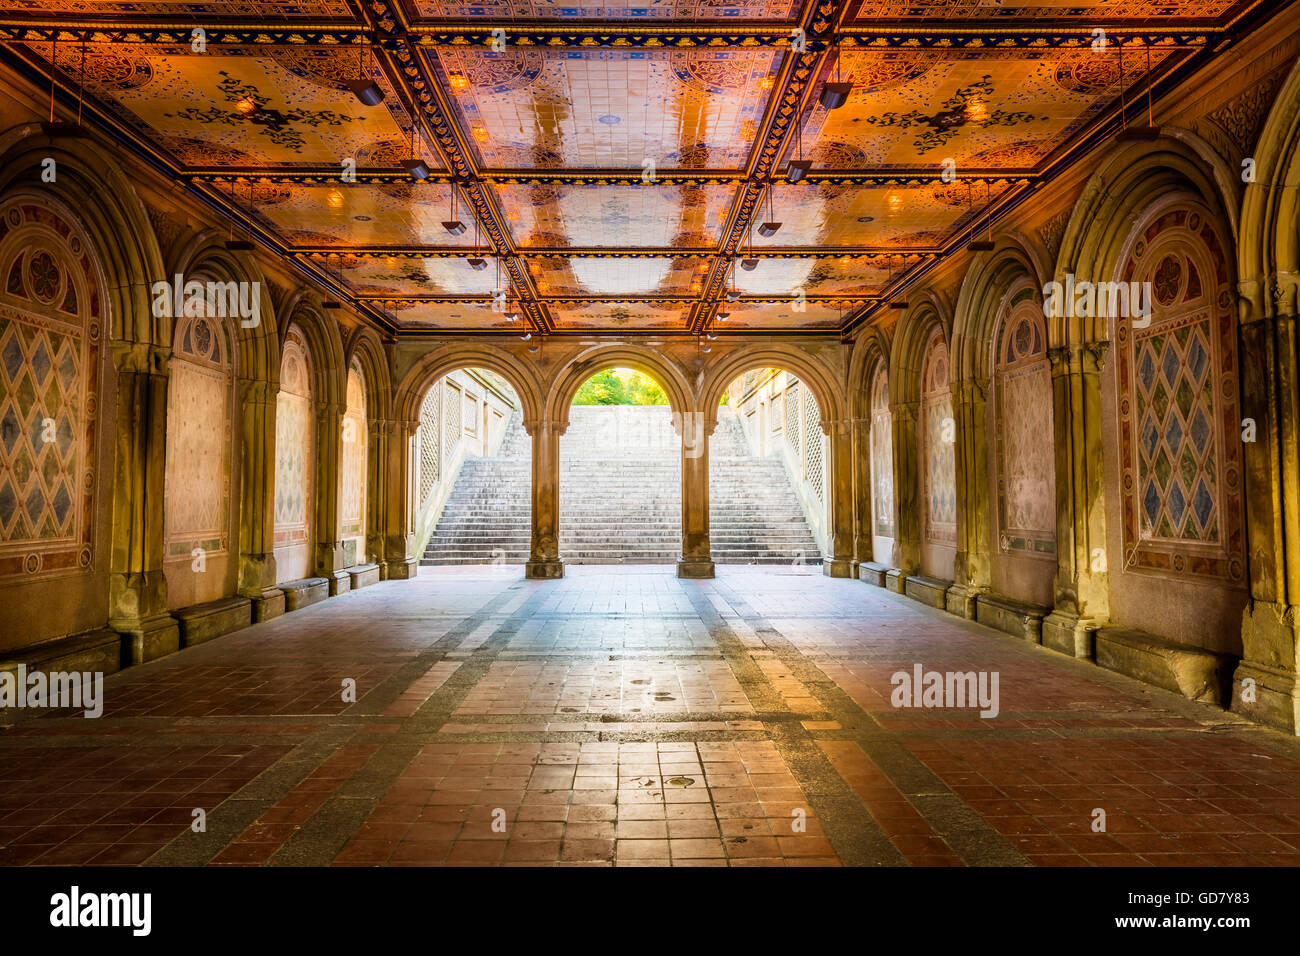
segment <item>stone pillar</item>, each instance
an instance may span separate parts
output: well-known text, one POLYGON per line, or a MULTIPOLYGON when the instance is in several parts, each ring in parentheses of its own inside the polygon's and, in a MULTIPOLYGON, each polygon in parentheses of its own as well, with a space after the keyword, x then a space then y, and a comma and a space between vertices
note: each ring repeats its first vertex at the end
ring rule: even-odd
POLYGON ((320 400, 316 405, 317 437, 317 467, 315 525, 316 539, 313 566, 314 574, 328 578, 330 596, 348 591, 351 587, 341 539, 340 502, 342 475, 342 418, 344 411, 342 404, 320 400))
POLYGON ((414 552, 414 528, 417 490, 414 485, 415 438, 419 424, 418 419, 413 421, 399 420, 386 421, 382 423, 387 466, 386 496, 383 531, 384 539, 383 552, 387 566, 387 574, 390 579, 406 579, 415 577, 418 570, 418 560, 414 552))
POLYGON ((559 552, 559 440, 568 424, 539 419, 531 428, 524 424, 533 440, 532 451, 532 491, 530 556, 526 566, 526 577, 530 579, 555 579, 563 577, 563 564, 559 552))
POLYGON ((888 589, 903 594, 906 577, 916 574, 920 567, 921 549, 921 510, 919 479, 919 450, 918 429, 919 401, 891 403, 895 515, 895 540, 893 561, 894 565, 887 574, 886 582, 888 589))
POLYGON ((857 576, 859 565, 875 562, 874 547, 874 512, 871 452, 871 417, 852 419, 852 427, 853 517, 854 540, 853 549, 853 576, 857 576))
POLYGON ((971 620, 975 618, 977 597, 991 588, 991 569, 988 543, 989 499, 987 425, 987 388, 974 381, 962 381, 954 388, 956 441, 955 456, 956 514, 956 550, 954 562, 954 583, 947 591, 947 610, 971 620))
POLYGON ((682 578, 705 579, 715 577, 715 568, 711 556, 710 527, 709 442, 712 428, 706 424, 704 412, 692 411, 683 414, 673 413, 674 429, 681 438, 681 476, 682 552, 677 564, 677 577, 682 578))
POLYGON ((829 553, 823 559, 823 574, 833 577, 852 577, 854 573, 854 554, 852 422, 847 419, 829 421, 827 426, 830 459, 826 492, 829 496, 829 525, 827 539, 829 553))
POLYGON ((276 585, 276 564, 274 554, 274 517, 276 438, 277 383, 240 378, 239 385, 242 449, 239 564, 238 592, 253 601, 253 621, 260 622, 283 614, 285 609, 284 594, 276 585))
POLYGON ((1106 343, 1090 343, 1049 349, 1053 387, 1058 565, 1055 586, 1054 610, 1043 620, 1043 644, 1076 657, 1092 657, 1094 631, 1109 619, 1109 605, 1104 497, 1102 420, 1100 383, 1106 343))
POLYGON ((378 566, 381 579, 388 579, 388 564, 384 533, 389 499, 395 490, 388 479, 388 430, 385 422, 372 419, 367 422, 368 436, 366 519, 367 558, 378 566))
POLYGON ((112 512, 112 545, 110 565, 109 626, 123 636, 125 656, 132 663, 143 663, 179 649, 179 623, 167 612, 166 582, 163 571, 166 422, 169 352, 146 343, 116 342, 112 345, 117 387, 116 420, 114 424, 115 454, 112 512))
POLYGON ((1243 423, 1239 434, 1227 433, 1225 440, 1243 440, 1251 600, 1243 612, 1243 657, 1234 674, 1231 710, 1294 734, 1300 733, 1300 375, 1297 371, 1300 330, 1296 316, 1266 316, 1240 324, 1243 423))

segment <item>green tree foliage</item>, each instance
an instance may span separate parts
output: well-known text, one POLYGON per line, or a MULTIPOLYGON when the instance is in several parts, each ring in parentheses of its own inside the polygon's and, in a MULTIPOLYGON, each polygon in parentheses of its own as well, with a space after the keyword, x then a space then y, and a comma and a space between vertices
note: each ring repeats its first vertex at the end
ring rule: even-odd
POLYGON ((631 369, 607 369, 592 376, 580 386, 573 401, 573 405, 669 405, 666 394, 662 388, 653 378, 631 369))

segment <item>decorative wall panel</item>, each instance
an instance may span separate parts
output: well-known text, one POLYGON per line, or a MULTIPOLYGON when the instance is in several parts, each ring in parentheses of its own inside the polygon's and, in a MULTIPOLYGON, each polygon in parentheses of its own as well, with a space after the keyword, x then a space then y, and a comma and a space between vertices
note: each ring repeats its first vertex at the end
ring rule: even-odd
POLYGON ((102 343, 106 334, 97 265, 92 259, 84 237, 63 213, 44 201, 22 198, 0 205, 0 387, 0 582, 29 575, 90 569, 94 557, 93 512, 96 479, 95 470, 102 343))
POLYGON ((296 326, 290 326, 283 344, 279 392, 277 402, 275 501, 275 543, 278 579, 282 582, 299 579, 308 575, 311 569, 311 514, 315 454, 311 359, 303 334, 296 326))
POLYGON ((349 564, 364 563, 367 458, 368 444, 364 372, 355 358, 348 370, 346 394, 346 407, 342 423, 342 485, 340 525, 349 564))
POLYGON ((1015 292, 1004 305, 995 336, 995 392, 996 484, 999 548, 1004 552, 1054 557, 1055 553, 1055 449, 1050 440, 1054 429, 1050 364, 1046 354, 1046 336, 1042 308, 1030 287, 1015 292))
POLYGON ((947 348, 940 329, 935 328, 927 345, 922 375, 921 448, 925 538, 933 544, 954 545, 956 540, 955 469, 954 445, 955 431, 949 375, 950 366, 947 348))
POLYGON ((883 367, 876 372, 871 395, 871 421, 870 444, 874 534, 882 536, 892 536, 894 532, 894 499, 892 453, 892 415, 889 407, 888 374, 883 367))
POLYGON ((1152 317, 1145 329, 1128 317, 1117 321, 1117 374, 1124 569, 1213 578, 1235 586, 1244 586, 1245 576, 1237 337, 1232 275, 1223 243, 1206 210, 1187 204, 1156 214, 1141 228, 1119 275, 1123 282, 1151 282, 1152 317))

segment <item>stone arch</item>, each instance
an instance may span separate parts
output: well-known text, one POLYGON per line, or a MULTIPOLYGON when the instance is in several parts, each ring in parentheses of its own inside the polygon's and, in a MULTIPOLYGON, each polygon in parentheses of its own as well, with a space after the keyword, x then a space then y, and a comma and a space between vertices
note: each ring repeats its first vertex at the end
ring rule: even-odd
POLYGON ((296 325, 301 331, 308 345, 313 363, 313 401, 319 404, 326 404, 341 408, 345 400, 346 374, 343 344, 337 322, 323 312, 320 306, 319 296, 312 292, 298 300, 281 318, 280 341, 284 342, 290 325, 296 325))
POLYGON ((952 338, 952 359, 955 380, 988 384, 991 376, 991 344, 999 314, 1009 287, 1019 279, 1027 279, 1035 289, 1041 289, 1043 278, 1029 249, 1017 238, 1000 236, 993 252, 975 254, 967 271, 957 300, 952 338))
POLYGON ((277 375, 280 387, 277 397, 274 526, 274 539, 277 585, 310 575, 314 565, 314 537, 319 527, 319 514, 314 502, 320 497, 317 467, 321 455, 315 426, 318 378, 313 366, 319 362, 297 322, 288 322, 283 331, 280 370, 277 375))
POLYGON ((448 373, 464 368, 481 367, 501 375, 513 388, 522 406, 524 427, 531 434, 543 414, 543 390, 533 367, 503 350, 484 344, 469 343, 444 345, 425 354, 406 374, 396 389, 393 400, 393 414, 397 420, 418 423, 423 399, 430 386, 448 373))
POLYGON ((684 413, 692 409, 692 391, 685 377, 676 365, 654 350, 638 346, 596 346, 579 353, 560 369, 553 380, 546 402, 546 417, 562 430, 568 425, 569 409, 580 386, 592 376, 607 369, 619 367, 632 368, 654 378, 666 392, 672 413, 684 413))
POLYGON ((706 429, 711 430, 716 424, 718 403, 727 386, 738 377, 754 368, 779 368, 791 372, 811 390, 818 404, 821 430, 829 434, 832 422, 845 420, 849 400, 842 373, 828 366, 821 358, 806 350, 794 345, 774 344, 745 347, 722 356, 706 369, 700 391, 701 409, 706 415, 706 429))
POLYGON ((366 402, 368 418, 373 421, 384 421, 390 417, 393 406, 393 396, 388 361, 378 334, 370 326, 359 326, 349 335, 345 349, 345 367, 349 367, 354 359, 360 363, 366 385, 366 402))
POLYGON ((53 197, 72 211, 92 245, 104 277, 108 335, 114 341, 167 345, 170 341, 170 319, 153 317, 151 285, 166 277, 161 254, 144 206, 130 181, 106 149, 85 138, 48 138, 37 124, 25 124, 0 135, 0 197, 19 191, 35 196, 53 197), (46 159, 56 162, 57 178, 53 183, 40 180, 46 159))
POLYGON ((881 361, 887 369, 890 346, 889 338, 879 326, 873 325, 863 331, 855 342, 850 359, 848 376, 849 390, 849 413, 855 419, 861 419, 869 414, 871 382, 881 361))
POLYGON ((1259 317, 1300 314, 1300 216, 1300 62, 1292 70, 1279 91, 1266 120, 1254 151, 1256 181, 1245 189, 1238 235, 1238 265, 1241 318, 1243 322, 1259 317))
MULTIPOLYGON (((1206 204, 1212 217, 1228 223, 1234 220, 1226 211, 1231 204, 1221 193, 1213 168, 1187 143, 1164 136, 1154 144, 1136 143, 1118 144, 1110 159, 1093 175, 1073 209, 1063 237, 1053 280, 1064 284, 1069 273, 1075 282, 1110 281, 1126 248, 1131 242, 1133 228, 1152 206, 1178 197, 1195 196, 1206 204)), ((1101 317, 1049 316, 1049 343, 1053 346, 1078 345, 1110 340, 1108 321, 1101 317)))
POLYGON ((920 399, 920 384, 925 350, 933 328, 938 325, 946 343, 951 347, 950 338, 953 325, 951 316, 938 296, 932 293, 919 293, 919 301, 914 302, 900 321, 894 335, 889 362, 891 403, 917 403, 920 399))
POLYGON ((251 253, 234 252, 225 248, 220 230, 205 230, 194 237, 176 253, 174 261, 168 263, 168 274, 179 273, 185 276, 204 274, 219 282, 256 283, 258 294, 256 325, 246 325, 237 320, 229 323, 237 343, 236 376, 246 381, 269 382, 278 380, 279 354, 276 314, 269 286, 251 253))

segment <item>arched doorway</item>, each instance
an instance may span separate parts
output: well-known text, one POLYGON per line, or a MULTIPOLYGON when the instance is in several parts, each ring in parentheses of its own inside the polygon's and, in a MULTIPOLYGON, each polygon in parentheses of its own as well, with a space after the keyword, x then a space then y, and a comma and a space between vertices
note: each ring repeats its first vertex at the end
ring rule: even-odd
POLYGON ((514 388, 502 376, 487 368, 469 367, 448 372, 429 385, 420 403, 413 474, 416 542, 421 566, 482 565, 497 567, 525 564, 529 556, 531 528, 531 439, 524 428, 522 404, 514 388))
POLYGON ((674 564, 681 555, 681 439, 676 430, 666 388, 654 376, 630 367, 608 367, 594 373, 578 386, 568 411, 569 425, 560 439, 560 555, 569 564, 674 564))
POLYGON ((821 428, 822 411, 811 389, 790 371, 773 367, 758 367, 745 372, 729 383, 718 409, 718 422, 710 441, 710 542, 716 564, 787 564, 819 567, 830 546, 829 440, 821 428))

